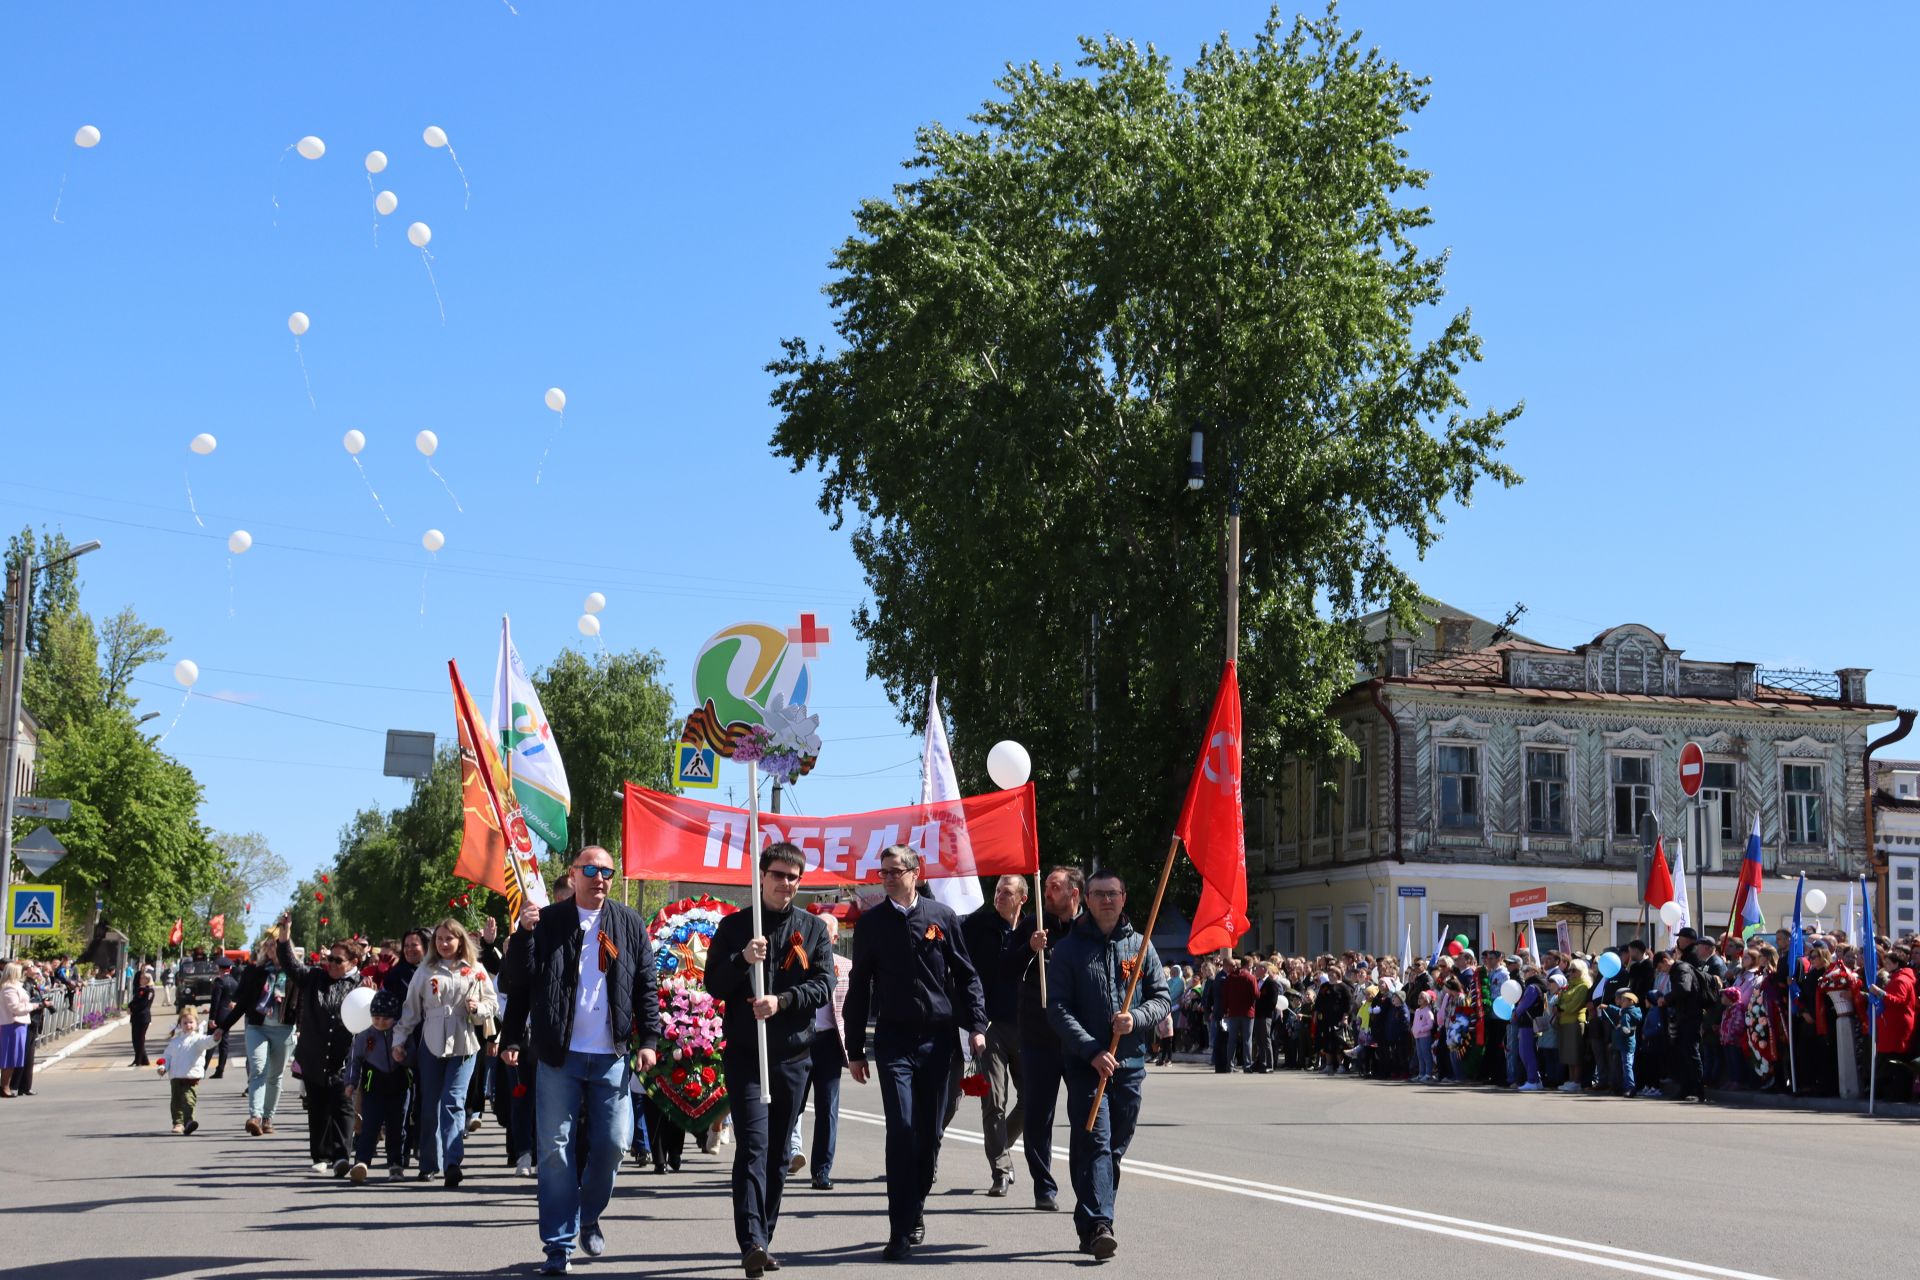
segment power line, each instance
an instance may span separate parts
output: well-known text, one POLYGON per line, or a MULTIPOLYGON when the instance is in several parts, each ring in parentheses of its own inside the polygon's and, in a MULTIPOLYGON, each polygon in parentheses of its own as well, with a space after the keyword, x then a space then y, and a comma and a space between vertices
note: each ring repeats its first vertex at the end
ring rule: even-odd
MULTIPOLYGON (((201 693, 189 688, 188 697, 218 702, 297 719, 384 736, 386 730, 357 725, 268 706, 262 704, 215 694, 201 693)), ((162 682, 136 677, 131 682, 159 688, 171 687, 162 682)), ((436 741, 445 741, 445 736, 436 736, 436 741)))

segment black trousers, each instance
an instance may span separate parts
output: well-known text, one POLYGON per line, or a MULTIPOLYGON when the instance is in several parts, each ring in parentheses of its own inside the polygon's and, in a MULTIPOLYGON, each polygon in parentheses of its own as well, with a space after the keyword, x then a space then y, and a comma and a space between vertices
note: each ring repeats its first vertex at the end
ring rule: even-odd
POLYGON ((742 1250, 770 1245, 777 1223, 788 1167, 788 1142, 807 1087, 812 1054, 804 1050, 788 1058, 769 1062, 770 1081, 763 1090, 758 1079, 757 1053, 751 1041, 739 1050, 730 1045, 722 1060, 730 1098, 735 1148, 731 1182, 737 1243, 742 1250))
POLYGON ((679 1170, 682 1161, 686 1132, 681 1126, 670 1119, 649 1094, 642 1094, 642 1112, 645 1119, 649 1150, 656 1173, 679 1170))
POLYGON ((1680 1087, 1679 1097, 1683 1099, 1704 1094, 1700 1020, 1683 1018, 1675 1021, 1673 1043, 1675 1057, 1674 1072, 1680 1087))
POLYGON ((922 1218, 926 1197, 931 1187, 948 1098, 958 1032, 952 1023, 926 1028, 877 1027, 873 1043, 873 1058, 886 1121, 885 1166, 891 1238, 904 1238, 922 1218))
POLYGON ((151 1065, 146 1048, 146 1040, 151 1020, 150 1012, 142 1011, 131 1014, 130 1028, 133 1050, 133 1065, 140 1066, 151 1065))
POLYGON ((217 1048, 217 1056, 214 1069, 209 1075, 222 1075, 226 1067, 229 1053, 228 1041, 231 1034, 231 1028, 226 1032, 219 1033, 219 1040, 217 1048))
POLYGON ((1057 1042, 1043 1045, 1029 1038, 1021 1043, 1022 1095, 1025 1111, 1023 1135, 1028 1169, 1036 1199, 1057 1197, 1057 1181, 1051 1169, 1052 1134, 1059 1094, 1063 1080, 1063 1061, 1057 1042))
POLYGON ((353 1118, 353 1103, 345 1084, 316 1083, 315 1076, 306 1076, 310 1157, 313 1162, 332 1164, 350 1157, 353 1118))
POLYGON ((34 1070, 37 1053, 36 1040, 44 1027, 44 1018, 41 1012, 37 1011, 32 1014, 25 1049, 25 1064, 15 1073, 14 1088, 18 1093, 31 1092, 33 1086, 34 1070))

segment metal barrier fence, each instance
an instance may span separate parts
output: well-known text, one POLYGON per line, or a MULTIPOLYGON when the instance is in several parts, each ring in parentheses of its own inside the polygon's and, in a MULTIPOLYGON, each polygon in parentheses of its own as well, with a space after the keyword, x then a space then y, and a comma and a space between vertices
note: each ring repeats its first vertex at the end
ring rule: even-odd
POLYGON ((57 986, 49 987, 42 1029, 34 1043, 45 1044, 88 1024, 90 1017, 94 1026, 109 1020, 125 1005, 124 983, 114 979, 92 979, 74 988, 70 996, 66 988, 57 986))

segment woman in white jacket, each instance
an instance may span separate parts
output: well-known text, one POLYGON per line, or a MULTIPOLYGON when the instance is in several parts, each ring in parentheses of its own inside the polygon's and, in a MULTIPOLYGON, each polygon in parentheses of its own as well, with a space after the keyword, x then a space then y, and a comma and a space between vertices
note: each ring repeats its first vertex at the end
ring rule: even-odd
POLYGON ((477 959, 475 942, 459 922, 449 917, 435 926, 433 956, 416 971, 409 986, 402 1015, 394 1031, 394 1058, 405 1061, 418 1034, 422 1126, 419 1177, 424 1179, 440 1172, 448 1188, 460 1185, 466 1123, 465 1105, 468 1083, 483 1039, 479 1029, 498 1015, 497 993, 489 976, 477 959))

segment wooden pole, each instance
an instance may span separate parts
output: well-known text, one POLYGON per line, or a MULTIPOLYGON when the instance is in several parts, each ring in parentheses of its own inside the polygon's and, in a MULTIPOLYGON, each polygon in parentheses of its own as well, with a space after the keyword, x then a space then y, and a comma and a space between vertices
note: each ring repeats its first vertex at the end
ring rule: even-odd
MULTIPOLYGON (((1041 874, 1037 870, 1034 877, 1035 901, 1036 931, 1045 934, 1046 928, 1044 920, 1043 886, 1041 874)), ((1048 1006, 1047 975, 1047 955, 1044 949, 1040 954, 1039 983, 1040 1004, 1044 1010, 1048 1006)))
MULTIPOLYGON (((1133 1000, 1144 966, 1145 951, 1151 944, 1151 938, 1180 842, 1177 834, 1172 840, 1162 869, 1141 947, 1128 983, 1123 1009, 1130 1012, 1133 1006, 1133 1000)), ((1094 1129, 1106 1085, 1106 1078, 1099 1082, 1085 1126, 1087 1133, 1094 1129)), ((1119 1031, 1112 1034, 1108 1052, 1115 1055, 1121 1037, 1119 1031)))

